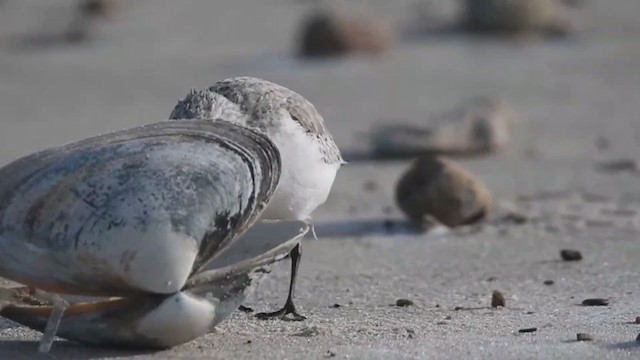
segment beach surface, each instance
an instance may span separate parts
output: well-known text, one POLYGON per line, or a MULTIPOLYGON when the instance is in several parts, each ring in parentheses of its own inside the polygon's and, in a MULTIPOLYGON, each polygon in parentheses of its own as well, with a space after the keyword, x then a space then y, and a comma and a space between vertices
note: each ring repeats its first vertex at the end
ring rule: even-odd
MULTIPOLYGON (((30 153, 99 134, 167 119, 175 103, 192 88, 203 88, 230 76, 256 76, 287 86, 314 102, 349 162, 339 172, 328 201, 313 214, 319 240, 305 239, 295 302, 306 322, 264 321, 236 312, 209 335, 163 352, 137 352, 86 347, 62 340, 54 342, 51 355, 60 359, 146 358, 219 359, 553 359, 636 359, 640 357, 640 325, 634 323, 640 312, 640 181, 639 171, 603 171, 598 164, 621 160, 640 163, 640 8, 639 0, 586 1, 571 13, 579 28, 567 38, 546 41, 479 38, 453 33, 400 35, 391 50, 379 57, 357 56, 325 61, 303 61, 292 56, 299 22, 318 2, 285 0, 168 1, 129 0, 112 20, 98 24, 91 42, 66 45, 32 36, 65 23, 70 1, 7 0, 0 7, 0 165, 30 153), (377 124, 400 122, 425 125, 430 117, 474 96, 504 98, 520 115, 510 144, 497 154, 455 160, 485 183, 499 203, 527 216, 523 224, 492 222, 454 231, 439 229, 422 234, 409 231, 393 197, 395 184, 412 160, 380 161, 368 158, 370 133, 377 124), (561 249, 578 249, 585 258, 578 262, 563 262, 558 254, 561 249), (490 306, 493 289, 504 293, 507 307, 495 309, 490 306), (580 306, 588 298, 609 298, 609 306, 580 306), (594 341, 576 342, 577 333, 589 333, 594 341), (413 306, 395 307, 396 299, 411 299, 413 306), (519 333, 519 329, 536 328, 533 332, 519 333)), ((0 359, 34 359, 41 334, 0 319, 0 359)), ((285 302, 290 265, 287 259, 262 283, 246 304, 258 311, 276 310, 285 302)), ((412 20, 413 2, 366 1, 348 3, 350 8, 368 10, 401 28, 412 20)), ((441 0, 434 7, 444 18, 452 13, 451 3, 441 0)))

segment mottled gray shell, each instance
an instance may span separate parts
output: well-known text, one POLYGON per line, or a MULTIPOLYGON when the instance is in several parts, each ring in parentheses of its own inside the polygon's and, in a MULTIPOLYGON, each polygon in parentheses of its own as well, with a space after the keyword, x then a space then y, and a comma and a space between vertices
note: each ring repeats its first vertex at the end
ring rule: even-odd
POLYGON ((251 130, 223 121, 171 122, 167 121, 100 136, 34 154, 18 160, 0 169, 0 276, 52 292, 112 296, 142 292, 170 294, 180 290, 191 276, 227 247, 256 220, 275 190, 280 174, 279 152, 267 137, 251 130))

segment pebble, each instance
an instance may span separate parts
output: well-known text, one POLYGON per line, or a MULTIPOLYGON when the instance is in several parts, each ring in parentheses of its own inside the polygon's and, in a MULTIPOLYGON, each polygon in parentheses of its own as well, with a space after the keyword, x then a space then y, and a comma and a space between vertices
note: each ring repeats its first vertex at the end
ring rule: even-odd
POLYGON ((552 280, 546 280, 542 283, 545 285, 548 285, 549 286, 554 284, 554 281, 552 280))
POLYGON ((395 196, 397 204, 413 224, 419 228, 426 229, 431 225, 430 217, 449 227, 453 227, 472 224, 484 219, 493 202, 491 194, 484 184, 453 161, 440 157, 425 155, 416 160, 411 166, 401 177, 396 186, 395 196))
POLYGON ((322 11, 313 13, 303 20, 301 32, 299 39, 298 51, 301 56, 314 58, 342 56, 351 53, 365 53, 373 55, 381 54, 389 49, 395 37, 391 27, 387 24, 368 15, 356 16, 339 13, 334 13, 322 11))
POLYGON ((600 298, 589 298, 591 299, 587 299, 583 300, 582 305, 585 306, 607 306, 609 305, 609 301, 608 299, 600 298))
POLYGON ((519 35, 538 34, 554 36, 567 34, 571 28, 571 23, 566 12, 566 7, 556 0, 466 0, 463 21, 468 30, 479 33, 519 35))
POLYGON ((590 334, 584 333, 578 333, 577 336, 577 341, 592 341, 593 339, 593 338, 590 334))
POLYGON ((401 307, 411 306, 415 304, 410 300, 400 298, 402 299, 397 299, 395 303, 396 306, 401 307))
POLYGON ((537 331, 537 328, 533 327, 531 328, 527 328, 519 329, 518 331, 521 333, 531 333, 537 331))
POLYGON ((636 324, 640 324, 640 316, 638 316, 637 318, 636 316, 635 323, 636 324))
POLYGON ((578 261, 583 259, 582 255, 579 251, 570 249, 564 249, 560 251, 560 255, 563 261, 578 261))
POLYGON ((500 291, 496 290, 494 290, 492 294, 491 302, 491 306, 494 308, 501 307, 505 307, 506 305, 506 301, 504 296, 500 291))

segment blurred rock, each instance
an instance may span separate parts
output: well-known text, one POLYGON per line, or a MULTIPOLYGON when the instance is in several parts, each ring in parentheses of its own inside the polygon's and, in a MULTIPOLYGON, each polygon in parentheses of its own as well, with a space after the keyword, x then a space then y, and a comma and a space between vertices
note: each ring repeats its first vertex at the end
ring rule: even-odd
POLYGON ((487 33, 520 34, 530 34, 537 33, 549 35, 564 35, 570 31, 571 24, 567 15, 565 5, 557 0, 464 0, 465 9, 463 23, 470 31, 487 33))
POLYGON ((476 179, 460 166, 452 161, 439 157, 427 155, 416 160, 407 172, 403 174, 396 187, 396 203, 414 225, 422 229, 430 225, 430 217, 447 226, 453 227, 475 223, 485 218, 492 203, 492 196, 483 183, 476 179))
POLYGON ((299 55, 305 57, 332 57, 345 55, 349 53, 365 53, 375 55, 382 53, 390 47, 394 39, 394 35, 391 27, 379 20, 374 19, 369 16, 356 16, 341 14, 335 14, 327 12, 315 12, 303 20, 301 34, 299 38, 298 51, 299 55))
POLYGON ((85 17, 107 19, 112 19, 118 14, 120 7, 118 1, 114 0, 79 0, 78 5, 78 11, 80 15, 85 17))
POLYGON ((410 157, 422 154, 438 154, 464 156, 484 154, 499 150, 510 142, 512 129, 517 117, 515 111, 502 100, 497 100, 485 98, 474 98, 464 102, 454 109, 433 119, 425 126, 419 126, 404 124, 382 126, 375 130, 374 137, 374 156, 385 158, 410 157))

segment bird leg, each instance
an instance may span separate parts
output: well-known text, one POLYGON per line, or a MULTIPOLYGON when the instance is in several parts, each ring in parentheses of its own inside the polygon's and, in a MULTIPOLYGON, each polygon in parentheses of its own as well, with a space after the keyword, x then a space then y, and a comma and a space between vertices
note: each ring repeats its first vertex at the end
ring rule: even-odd
POLYGON ((275 318, 285 319, 288 314, 292 314, 292 321, 301 321, 307 318, 297 313, 293 300, 293 296, 295 288, 295 283, 300 260, 302 252, 300 243, 298 243, 291 251, 289 255, 291 259, 291 275, 288 296, 285 304, 283 308, 274 312, 256 314, 256 317, 263 320, 275 318))

